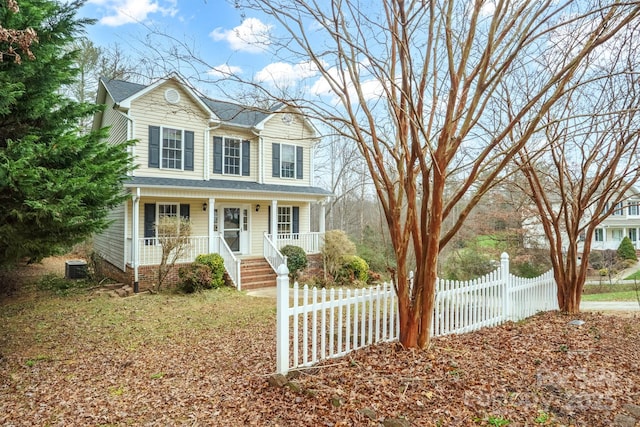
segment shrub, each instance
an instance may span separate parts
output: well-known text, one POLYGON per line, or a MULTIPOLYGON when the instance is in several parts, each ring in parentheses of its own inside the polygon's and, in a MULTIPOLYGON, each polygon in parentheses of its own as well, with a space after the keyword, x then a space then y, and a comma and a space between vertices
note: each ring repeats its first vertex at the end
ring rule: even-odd
POLYGON ((215 253, 213 254, 208 254, 198 255, 196 258, 195 263, 209 267, 210 271, 210 288, 216 289, 221 287, 225 284, 224 279, 225 268, 224 265, 224 260, 220 254, 215 253))
POLYGON ((180 280, 177 286, 180 291, 187 293, 201 292, 203 290, 211 288, 211 271, 210 267, 204 264, 193 263, 193 264, 179 268, 178 273, 180 280))
POLYGON ((338 275, 341 278, 349 280, 357 280, 363 282, 368 282, 368 276, 369 266, 366 261, 362 258, 354 255, 348 255, 343 258, 343 262, 342 266, 338 275))
POLYGON ((308 264, 308 260, 305 252, 303 248, 297 246, 291 245, 285 245, 280 251, 283 255, 287 256, 287 266, 289 270, 290 275, 294 280, 298 278, 298 273, 306 268, 308 264))
POLYGON ((492 260, 486 253, 486 251, 476 250, 472 248, 467 248, 451 253, 447 258, 444 264, 443 271, 445 279, 466 281, 481 277, 495 270, 495 266, 492 260))
POLYGON ((636 251, 629 237, 625 236, 622 240, 617 250, 617 254, 621 259, 626 260, 632 260, 637 261, 636 251))
POLYGON ((342 267, 344 257, 348 255, 355 255, 356 251, 355 245, 342 230, 332 230, 325 233, 324 245, 321 250, 323 257, 326 269, 332 276, 336 277, 342 267))

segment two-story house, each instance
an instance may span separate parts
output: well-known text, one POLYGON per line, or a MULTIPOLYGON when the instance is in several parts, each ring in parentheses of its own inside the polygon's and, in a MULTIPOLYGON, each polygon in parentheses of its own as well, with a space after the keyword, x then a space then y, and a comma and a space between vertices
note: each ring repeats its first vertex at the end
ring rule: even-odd
POLYGON ((137 140, 131 152, 136 167, 126 181, 124 190, 132 194, 129 200, 110 213, 111 224, 106 231, 94 237, 94 249, 111 276, 140 289, 153 285, 161 251, 157 239, 155 223, 163 216, 181 216, 190 219, 191 235, 187 253, 177 263, 190 263, 201 253, 218 253, 223 256, 228 276, 238 289, 242 286, 246 266, 268 262, 273 270, 284 260, 279 250, 285 243, 300 246, 308 253, 317 253, 324 233, 324 202, 331 193, 313 185, 313 155, 319 136, 310 122, 292 109, 281 107, 265 111, 206 98, 198 94, 176 73, 147 86, 125 81, 100 79, 97 102, 107 107, 94 118, 93 128, 110 127, 109 142, 116 144, 129 140, 137 140), (311 206, 319 203, 319 230, 311 232, 311 206))
POLYGON ((625 236, 629 237, 636 250, 640 250, 640 195, 634 187, 630 192, 631 194, 625 201, 618 203, 614 206, 609 207, 611 214, 596 228, 592 245, 592 250, 600 250, 611 249, 616 250, 625 236))

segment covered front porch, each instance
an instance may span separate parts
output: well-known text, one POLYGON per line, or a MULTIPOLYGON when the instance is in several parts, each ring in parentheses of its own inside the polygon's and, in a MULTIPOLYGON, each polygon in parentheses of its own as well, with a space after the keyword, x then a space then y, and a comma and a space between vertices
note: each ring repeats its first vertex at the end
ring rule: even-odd
POLYGON ((191 235, 182 253, 176 260, 176 264, 192 263, 199 254, 217 253, 222 256, 229 277, 237 289, 242 289, 241 265, 243 260, 265 258, 274 270, 286 260, 279 250, 288 244, 302 247, 308 255, 320 253, 324 235, 324 205, 320 203, 319 216, 319 231, 310 231, 310 201, 248 199, 240 200, 225 198, 188 198, 146 196, 138 189, 131 203, 131 224, 125 245, 125 262, 134 272, 134 284, 139 281, 138 272, 140 267, 158 265, 161 259, 162 249, 154 223, 162 216, 182 216, 191 222, 191 235))
POLYGON ((635 249, 640 251, 640 227, 624 226, 605 226, 596 229, 593 243, 592 241, 591 250, 617 250, 624 237, 629 237, 635 249))

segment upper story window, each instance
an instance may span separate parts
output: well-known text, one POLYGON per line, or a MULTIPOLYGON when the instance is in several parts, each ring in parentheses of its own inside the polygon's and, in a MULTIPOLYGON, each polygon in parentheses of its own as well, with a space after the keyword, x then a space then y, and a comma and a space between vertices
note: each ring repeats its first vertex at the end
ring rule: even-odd
POLYGON ((183 154, 182 145, 182 131, 177 129, 167 128, 162 128, 162 168, 178 169, 182 169, 182 158, 183 154))
POLYGON ((250 176, 250 142, 247 140, 241 140, 237 138, 223 137, 216 136, 214 139, 213 162, 213 172, 219 174, 243 176, 250 176))
POLYGON ((224 173, 234 175, 241 175, 241 143, 239 139, 228 138, 224 138, 224 148, 223 152, 224 160, 224 173))
POLYGON ((194 132, 190 131, 167 127, 155 126, 149 126, 149 150, 148 167, 153 168, 172 169, 194 171, 194 132))
POLYGON ((272 177, 298 179, 303 179, 303 147, 286 144, 282 144, 274 143, 272 146, 272 177))
POLYGON ((638 203, 640 203, 640 202, 636 201, 629 201, 628 204, 628 215, 631 216, 638 216, 639 214, 639 208, 638 203))
POLYGON ((620 202, 614 205, 612 215, 620 216, 624 215, 624 207, 622 202, 620 202))

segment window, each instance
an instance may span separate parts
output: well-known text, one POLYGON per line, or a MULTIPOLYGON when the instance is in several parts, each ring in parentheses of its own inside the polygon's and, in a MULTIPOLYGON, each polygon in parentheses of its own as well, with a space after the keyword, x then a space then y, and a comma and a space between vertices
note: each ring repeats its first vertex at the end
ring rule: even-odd
POLYGON ((213 172, 217 174, 250 176, 250 140, 241 140, 237 138, 214 136, 213 155, 213 172))
POLYGON ((637 230, 634 228, 628 230, 628 236, 631 241, 635 243, 637 240, 637 230))
MULTIPOLYGON (((178 204, 158 204, 158 212, 157 219, 158 217, 158 224, 162 218, 178 218, 178 204)), ((165 232, 158 227, 157 232, 158 237, 164 237, 169 235, 169 233, 165 232)), ((179 228, 179 222, 178 225, 179 228)))
POLYGON ((303 179, 303 147, 285 144, 274 143, 272 146, 272 177, 295 179, 303 179))
POLYGON ((162 139, 162 167, 172 169, 182 169, 182 131, 180 130, 168 128, 163 128, 162 139))
POLYGON ((616 204, 615 203, 614 209, 612 213, 612 215, 620 216, 624 215, 624 210, 623 203, 621 202, 616 204))
POLYGON ((161 168, 194 171, 194 132, 172 128, 156 126, 149 126, 149 152, 148 167, 153 168, 161 168))
POLYGON ((603 230, 602 228, 596 228, 595 233, 595 241, 598 242, 602 242, 604 241, 603 230))
POLYGON ((281 165, 280 169, 281 171, 280 176, 283 178, 295 178, 295 168, 296 164, 295 159, 295 147, 290 145, 284 145, 284 143, 281 147, 281 165))
POLYGON ((613 229, 612 232, 612 237, 614 241, 621 241, 623 237, 623 230, 621 229, 613 229))
POLYGON ((628 215, 631 216, 638 216, 639 214, 639 212, 638 201, 632 201, 628 202, 628 215))
POLYGON ((213 228, 214 226, 214 231, 217 232, 218 230, 218 209, 214 209, 214 223, 213 228))
POLYGON ((278 208, 278 215, 277 219, 278 235, 285 234, 290 234, 292 231, 292 210, 290 206, 282 206, 278 208))
POLYGON ((224 138, 224 150, 223 154, 224 158, 224 174, 241 175, 241 141, 238 139, 224 138))

